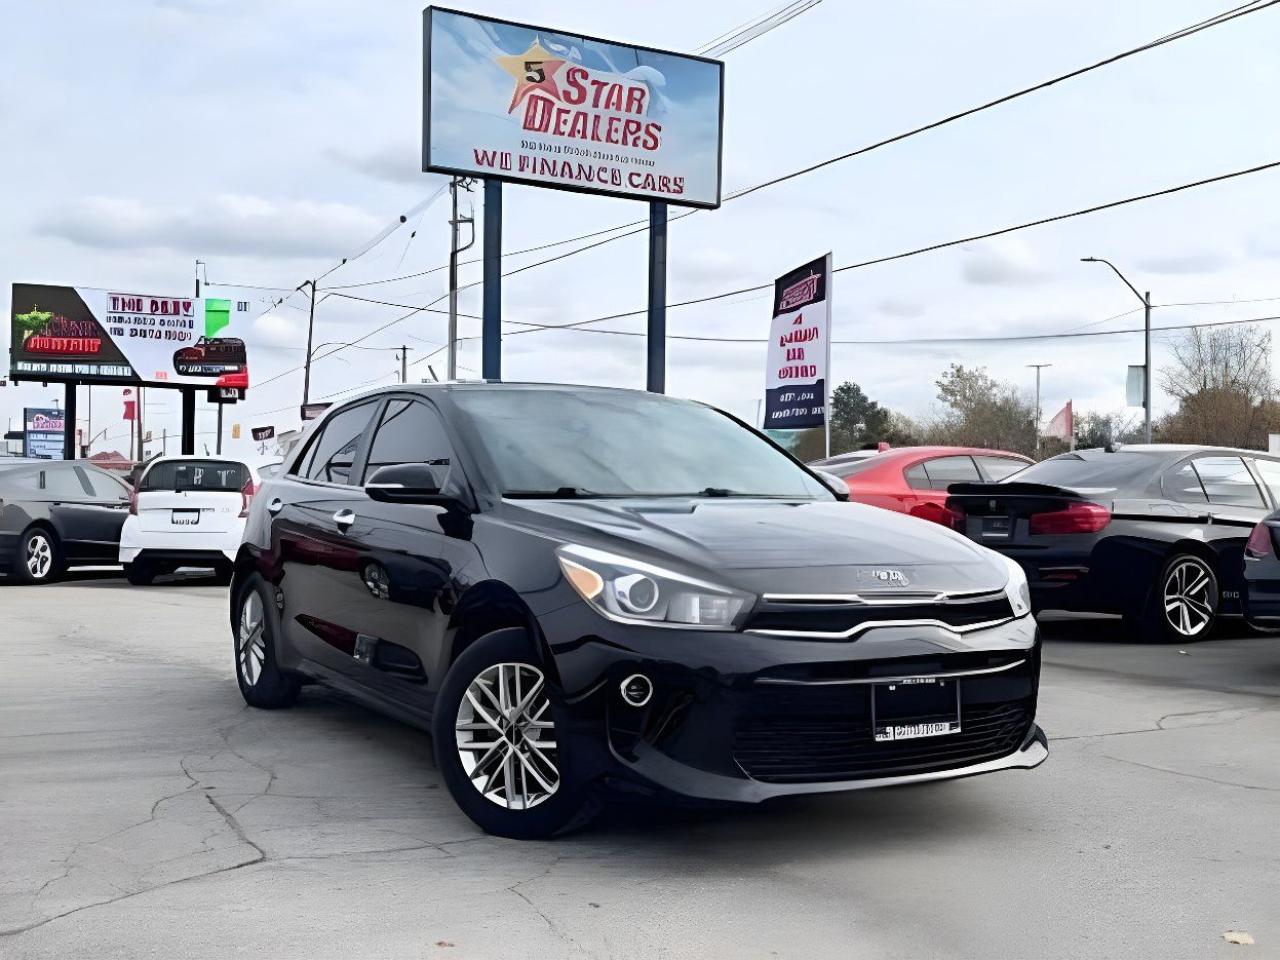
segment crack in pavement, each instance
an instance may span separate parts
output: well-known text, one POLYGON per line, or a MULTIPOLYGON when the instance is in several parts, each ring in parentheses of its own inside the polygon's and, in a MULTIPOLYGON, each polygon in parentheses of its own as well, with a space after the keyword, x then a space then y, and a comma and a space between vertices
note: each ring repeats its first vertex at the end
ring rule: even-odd
POLYGON ((1175 776, 1212 783, 1218 785, 1254 791, 1269 792, 1280 792, 1280 788, 1252 784, 1248 784, 1180 771, 1134 760, 1103 754, 1104 758, 1120 763, 1134 766, 1175 776))
POLYGON ((1167 713, 1158 718, 1155 726, 1130 730, 1111 731, 1106 733, 1048 737, 1051 742, 1078 740, 1092 740, 1143 733, 1159 732, 1186 729, 1198 726, 1207 726, 1213 724, 1194 724, 1170 727, 1165 725, 1165 721, 1177 717, 1190 717, 1215 714, 1232 714, 1223 718, 1220 722, 1225 724, 1238 722, 1246 717, 1263 709, 1258 707, 1235 709, 1216 708, 1197 711, 1184 711, 1167 713))
POLYGON ((539 874, 519 881, 505 888, 507 892, 512 893, 528 905, 542 920, 550 931, 562 942, 589 957, 596 957, 594 953, 588 950, 574 938, 562 930, 532 899, 519 889, 522 885, 533 883, 544 879, 565 859, 565 855, 557 855, 553 861, 539 874))

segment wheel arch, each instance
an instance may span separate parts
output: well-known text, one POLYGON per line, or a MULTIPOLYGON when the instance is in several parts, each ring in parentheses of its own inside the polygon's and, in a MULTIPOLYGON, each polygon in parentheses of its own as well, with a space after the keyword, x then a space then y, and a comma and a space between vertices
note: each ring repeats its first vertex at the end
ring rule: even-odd
POLYGON ((446 666, 450 667, 464 651, 482 637, 495 631, 514 628, 523 630, 539 659, 549 663, 548 653, 534 614, 517 592, 504 582, 496 580, 484 580, 469 587, 459 599, 450 617, 451 640, 446 666))

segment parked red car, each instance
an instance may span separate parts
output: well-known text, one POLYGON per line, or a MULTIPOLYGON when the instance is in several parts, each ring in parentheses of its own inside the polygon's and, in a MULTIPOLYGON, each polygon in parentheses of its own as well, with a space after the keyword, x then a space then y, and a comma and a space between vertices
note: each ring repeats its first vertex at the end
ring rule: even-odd
POLYGON ((948 485, 961 482, 997 482, 1034 462, 1030 458, 1011 452, 979 448, 933 446, 896 447, 881 452, 861 451, 814 462, 809 465, 841 478, 848 486, 852 500, 920 517, 951 526, 956 515, 945 507, 948 485))

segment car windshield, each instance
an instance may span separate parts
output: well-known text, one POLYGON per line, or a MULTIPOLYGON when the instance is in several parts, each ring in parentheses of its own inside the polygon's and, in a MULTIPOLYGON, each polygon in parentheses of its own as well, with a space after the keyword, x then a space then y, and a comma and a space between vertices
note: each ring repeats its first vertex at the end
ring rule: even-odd
POLYGON ((452 392, 467 436, 504 495, 549 496, 748 496, 830 500, 833 496, 823 484, 763 438, 703 404, 637 392, 590 390, 460 388, 452 392))
POLYGON ((1004 478, 1001 482, 1029 482, 1097 492, 1137 491, 1145 488, 1168 458, 1165 454, 1117 451, 1111 454, 1101 450, 1063 454, 1031 465, 1004 478))

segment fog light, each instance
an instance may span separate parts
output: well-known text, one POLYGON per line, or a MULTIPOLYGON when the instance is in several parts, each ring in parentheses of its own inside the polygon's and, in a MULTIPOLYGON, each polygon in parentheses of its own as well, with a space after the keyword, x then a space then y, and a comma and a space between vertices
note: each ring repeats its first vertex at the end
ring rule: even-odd
POLYGON ((652 697, 653 689, 651 681, 642 674, 633 674, 621 682, 620 689, 621 695, 625 702, 634 707, 644 707, 652 697))

